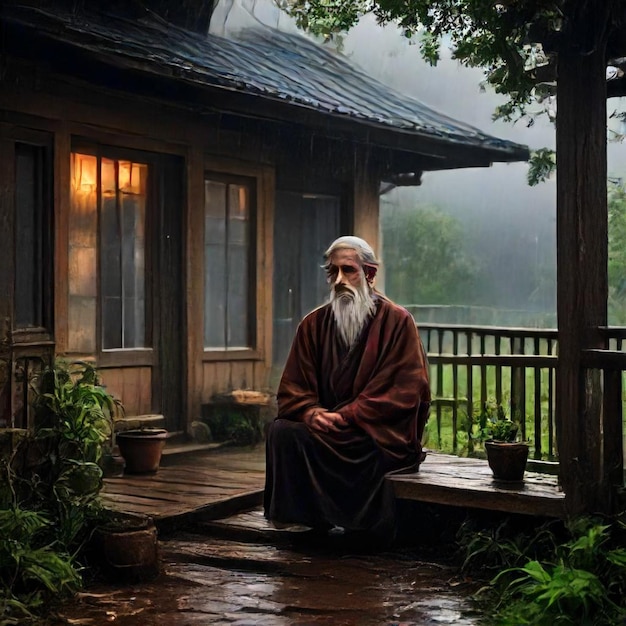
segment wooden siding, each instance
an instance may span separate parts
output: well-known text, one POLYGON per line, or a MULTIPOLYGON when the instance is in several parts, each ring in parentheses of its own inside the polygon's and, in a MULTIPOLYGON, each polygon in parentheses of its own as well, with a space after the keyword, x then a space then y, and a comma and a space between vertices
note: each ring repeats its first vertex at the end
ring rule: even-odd
MULTIPOLYGON (((54 306, 56 354, 68 358, 100 358, 103 377, 110 390, 124 402, 128 415, 159 412, 157 388, 161 390, 157 371, 151 373, 151 362, 142 357, 127 363, 110 354, 69 354, 68 287, 68 247, 70 188, 70 156, 73 140, 99 145, 173 156, 184 161, 183 175, 182 240, 184 258, 181 290, 185 301, 183 311, 182 401, 180 411, 189 433, 191 422, 201 415, 201 406, 218 394, 241 388, 263 390, 268 389, 272 358, 272 335, 273 227, 276 180, 281 179, 286 186, 302 192, 331 191, 344 199, 342 229, 360 234, 376 245, 378 241, 378 190, 380 165, 373 151, 331 131, 311 133, 288 123, 263 122, 222 113, 195 113, 166 103, 150 101, 141 96, 132 98, 105 87, 90 86, 66 76, 38 72, 35 64, 14 58, 1 81, 0 106, 5 127, 20 127, 50 131, 54 144, 54 215, 55 219, 54 306), (249 353, 215 355, 203 349, 203 238, 204 172, 208 170, 251 176, 257 180, 256 299, 256 347, 249 353), (294 158, 294 145, 300 158, 294 158)), ((5 239, 12 237, 9 207, 3 208, 1 228, 5 239)))
POLYGON ((153 411, 152 400, 152 369, 148 367, 129 367, 127 368, 106 368, 100 370, 103 382, 109 392, 122 401, 127 416, 148 414, 153 411))

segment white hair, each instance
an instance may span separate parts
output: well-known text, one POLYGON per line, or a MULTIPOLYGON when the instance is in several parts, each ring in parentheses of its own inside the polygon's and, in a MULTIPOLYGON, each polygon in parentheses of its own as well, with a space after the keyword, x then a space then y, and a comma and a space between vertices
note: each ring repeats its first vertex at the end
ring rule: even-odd
POLYGON ((354 236, 342 236, 335 240, 326 251, 324 255, 325 260, 328 261, 329 257, 338 249, 354 249, 358 257, 362 264, 377 267, 379 262, 371 246, 364 239, 354 236))

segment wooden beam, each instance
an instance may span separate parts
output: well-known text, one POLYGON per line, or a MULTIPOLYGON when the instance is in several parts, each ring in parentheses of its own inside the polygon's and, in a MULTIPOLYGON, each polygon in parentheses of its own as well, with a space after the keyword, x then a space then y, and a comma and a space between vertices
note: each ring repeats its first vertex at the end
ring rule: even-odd
POLYGON ((375 252, 379 255, 379 201, 380 175, 375 164, 371 159, 369 150, 355 149, 354 158, 353 203, 354 226, 352 233, 364 239, 371 245, 375 252))
POLYGON ((559 107, 556 132, 557 170, 557 311, 559 331, 559 355, 556 378, 556 419, 561 478, 565 490, 568 513, 576 514, 606 510, 609 505, 609 484, 602 462, 602 430, 601 390, 599 372, 583 369, 582 349, 606 347, 598 327, 606 325, 608 288, 607 275, 607 196, 605 40, 607 14, 589 2, 570 10, 563 37, 569 45, 563 45, 559 54, 557 96, 559 107), (594 45, 585 47, 586 53, 581 52, 582 41, 594 45))
POLYGON ((485 460, 433 453, 428 455, 417 473, 390 473, 387 478, 392 484, 397 498, 454 506, 466 507, 560 518, 565 517, 564 494, 559 488, 557 477, 526 471, 523 483, 511 484, 494 481, 490 468, 485 460))

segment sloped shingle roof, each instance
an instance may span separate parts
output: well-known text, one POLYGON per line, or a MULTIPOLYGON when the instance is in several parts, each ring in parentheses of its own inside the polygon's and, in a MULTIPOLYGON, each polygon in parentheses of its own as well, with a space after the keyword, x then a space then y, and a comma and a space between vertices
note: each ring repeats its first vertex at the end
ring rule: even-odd
POLYGON ((36 29, 38 34, 96 53, 117 65, 127 66, 200 86, 224 89, 309 109, 346 119, 358 124, 371 126, 488 152, 492 161, 519 161, 528 159, 528 147, 495 137, 429 108, 418 100, 388 87, 352 65, 341 55, 327 50, 304 37, 267 28, 243 31, 236 40, 209 34, 205 36, 185 30, 151 16, 138 20, 99 14, 88 15, 15 6, 2 11, 3 19, 36 29))

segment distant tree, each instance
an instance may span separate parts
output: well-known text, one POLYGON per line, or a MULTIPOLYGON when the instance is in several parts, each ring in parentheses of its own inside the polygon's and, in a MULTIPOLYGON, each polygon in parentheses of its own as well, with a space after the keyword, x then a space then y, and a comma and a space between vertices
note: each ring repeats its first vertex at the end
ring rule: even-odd
POLYGON ((626 324, 626 187, 621 184, 609 188, 608 201, 608 218, 609 222, 608 231, 609 248, 608 255, 609 305, 609 313, 610 323, 622 325, 626 324))
POLYGON ((461 226, 455 218, 444 214, 433 207, 399 207, 382 212, 381 225, 384 250, 385 280, 385 292, 396 301, 403 304, 465 304, 475 275, 475 264, 467 257, 461 226))

